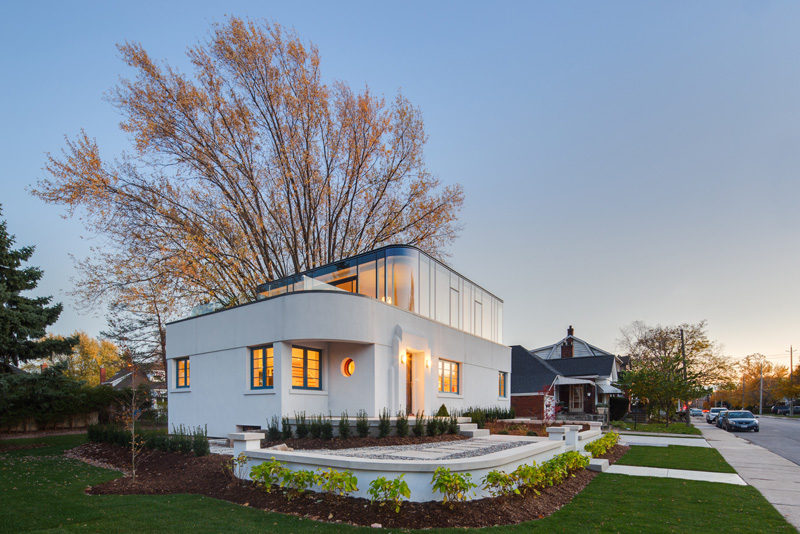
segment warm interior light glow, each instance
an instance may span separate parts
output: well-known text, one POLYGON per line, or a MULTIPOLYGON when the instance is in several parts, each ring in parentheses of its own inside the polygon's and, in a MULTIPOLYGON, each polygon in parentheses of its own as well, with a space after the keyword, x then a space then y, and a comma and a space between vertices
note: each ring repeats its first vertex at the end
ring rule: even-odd
POLYGON ((355 370, 355 365, 353 359, 347 357, 342 363, 342 369, 341 367, 342 374, 346 377, 351 377, 355 370))
POLYGON ((425 365, 427 369, 430 369, 431 367, 431 359, 429 355, 426 355, 425 360, 425 365))
POLYGON ((401 364, 405 364, 406 362, 406 355, 404 351, 400 356, 400 360, 401 364))

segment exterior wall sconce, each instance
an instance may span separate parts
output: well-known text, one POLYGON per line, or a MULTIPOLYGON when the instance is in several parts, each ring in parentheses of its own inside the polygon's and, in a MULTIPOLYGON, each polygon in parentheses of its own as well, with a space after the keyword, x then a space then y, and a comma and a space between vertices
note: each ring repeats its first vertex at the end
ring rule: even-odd
POLYGON ((404 352, 402 352, 400 356, 400 362, 401 364, 405 364, 406 362, 406 353, 404 352))
POLYGON ((425 360, 425 367, 428 369, 432 368, 431 367, 431 357, 428 355, 426 355, 425 360))

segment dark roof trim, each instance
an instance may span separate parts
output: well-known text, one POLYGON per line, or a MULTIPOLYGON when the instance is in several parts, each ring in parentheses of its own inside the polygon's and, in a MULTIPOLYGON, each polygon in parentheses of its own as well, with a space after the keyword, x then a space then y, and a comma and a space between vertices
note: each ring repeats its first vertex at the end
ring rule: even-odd
POLYGON ((402 248, 414 250, 424 255, 431 260, 437 263, 471 284, 479 288, 483 291, 502 302, 503 300, 480 285, 474 282, 439 260, 415 246, 403 244, 397 244, 393 245, 387 245, 368 251, 363 252, 356 255, 344 258, 300 272, 271 281, 260 284, 256 287, 256 292, 260 292, 262 287, 268 284, 278 283, 291 278, 307 275, 315 271, 335 266, 339 263, 364 257, 374 253, 383 252, 389 249, 397 249, 402 248))

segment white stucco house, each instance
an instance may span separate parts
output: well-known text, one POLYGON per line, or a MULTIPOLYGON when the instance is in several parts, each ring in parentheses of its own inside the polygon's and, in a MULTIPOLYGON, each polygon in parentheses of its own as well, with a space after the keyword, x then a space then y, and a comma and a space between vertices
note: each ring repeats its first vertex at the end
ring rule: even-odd
POLYGON ((450 410, 480 405, 509 407, 511 348, 502 344, 502 300, 416 248, 408 246, 390 246, 260 286, 258 301, 177 321, 167 324, 169 425, 207 426, 209 436, 223 436, 241 429, 264 428, 272 415, 293 417, 297 413, 339 415, 346 411, 352 416, 362 409, 375 418, 385 407, 392 413, 433 413, 444 403, 450 410))

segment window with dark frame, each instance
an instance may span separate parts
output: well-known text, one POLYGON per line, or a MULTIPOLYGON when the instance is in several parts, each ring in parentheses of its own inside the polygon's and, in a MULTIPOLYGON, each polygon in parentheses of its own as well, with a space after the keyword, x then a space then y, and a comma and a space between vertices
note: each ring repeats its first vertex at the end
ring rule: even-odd
POLYGON ((274 368, 273 349, 272 345, 263 345, 265 346, 253 347, 250 350, 251 389, 267 389, 274 387, 274 368))
POLYGON ((310 389, 321 390, 321 351, 317 349, 305 348, 307 347, 292 346, 292 388, 297 389, 310 389))
POLYGON ((188 388, 190 385, 190 364, 188 356, 183 358, 178 358, 175 360, 176 370, 176 388, 188 388))
POLYGON ((507 397, 507 372, 499 372, 499 397, 507 397))
POLYGON ((460 392, 459 387, 459 379, 460 363, 453 361, 443 359, 439 359, 438 366, 438 373, 439 377, 438 382, 438 392, 458 394, 460 392))

